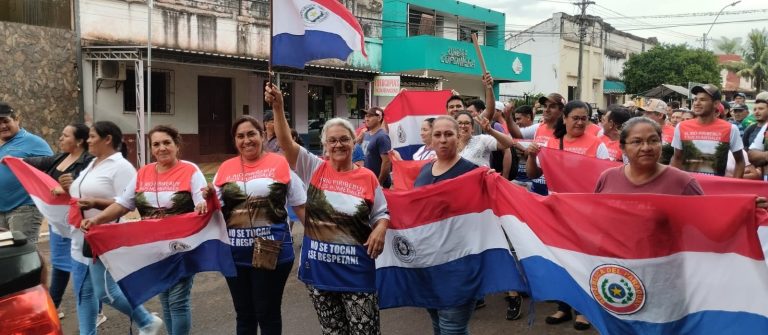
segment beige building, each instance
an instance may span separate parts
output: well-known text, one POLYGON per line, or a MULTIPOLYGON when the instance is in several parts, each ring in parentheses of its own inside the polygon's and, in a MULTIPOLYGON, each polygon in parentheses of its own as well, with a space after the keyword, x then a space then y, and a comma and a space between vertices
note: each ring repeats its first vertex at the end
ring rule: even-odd
MULTIPOLYGON (((569 15, 561 12, 544 21, 521 32, 507 37, 506 48, 517 52, 528 53, 532 55, 532 74, 530 82, 501 84, 501 94, 507 96, 520 96, 557 92, 562 94, 570 100, 575 99, 576 89, 578 81, 579 33, 578 17, 569 15)), ((624 85, 620 78, 623 65, 630 56, 647 50, 659 42, 654 38, 646 39, 627 33, 618 31, 599 17, 586 15, 587 25, 582 64, 582 100, 594 104, 600 108, 605 108, 608 104, 623 102, 625 98, 624 85)))

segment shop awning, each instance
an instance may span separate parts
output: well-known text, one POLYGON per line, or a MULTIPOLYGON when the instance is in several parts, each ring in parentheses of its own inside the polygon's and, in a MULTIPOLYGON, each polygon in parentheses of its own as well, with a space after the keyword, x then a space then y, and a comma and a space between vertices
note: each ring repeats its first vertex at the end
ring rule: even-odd
POLYGON ((624 83, 620 81, 616 81, 606 80, 603 83, 603 90, 604 94, 624 94, 626 91, 626 87, 624 83))
POLYGON ((663 84, 645 92, 638 94, 638 96, 661 99, 675 93, 688 97, 689 93, 688 89, 684 87, 676 85, 667 84, 663 84))

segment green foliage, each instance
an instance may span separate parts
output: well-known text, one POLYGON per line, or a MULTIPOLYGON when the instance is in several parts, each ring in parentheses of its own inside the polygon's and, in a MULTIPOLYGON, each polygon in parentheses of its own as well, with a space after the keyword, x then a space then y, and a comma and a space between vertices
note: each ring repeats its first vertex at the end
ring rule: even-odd
POLYGON ((712 52, 699 49, 690 49, 684 45, 659 45, 646 52, 632 55, 625 64, 622 76, 627 88, 627 92, 636 94, 649 90, 662 84, 672 84, 687 87, 688 82, 710 83, 717 85, 721 82, 717 59, 712 52))
POLYGON ((721 176, 725 175, 726 170, 727 166, 728 156, 730 149, 730 143, 726 143, 720 142, 718 145, 714 154, 714 158, 713 167, 715 174, 721 176))
POLYGON ((743 61, 738 61, 725 63, 722 67, 737 74, 741 77, 751 79, 758 92, 768 86, 768 31, 765 29, 760 30, 754 29, 747 35, 747 41, 742 48, 743 52, 743 61))
POLYGON ((736 54, 742 50, 741 47, 742 40, 740 37, 730 38, 721 35, 720 39, 716 40, 714 43, 716 50, 723 54, 736 54))

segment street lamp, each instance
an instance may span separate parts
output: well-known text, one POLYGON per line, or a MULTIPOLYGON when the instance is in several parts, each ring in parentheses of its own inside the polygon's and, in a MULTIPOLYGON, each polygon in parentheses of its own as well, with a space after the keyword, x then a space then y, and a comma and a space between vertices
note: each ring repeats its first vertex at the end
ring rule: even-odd
POLYGON ((741 2, 741 0, 740 0, 729 4, 725 6, 719 11, 710 27, 707 32, 703 36, 703 48, 704 50, 708 49, 706 47, 707 39, 711 30, 716 22, 718 18, 726 8, 737 5, 737 4, 741 2))

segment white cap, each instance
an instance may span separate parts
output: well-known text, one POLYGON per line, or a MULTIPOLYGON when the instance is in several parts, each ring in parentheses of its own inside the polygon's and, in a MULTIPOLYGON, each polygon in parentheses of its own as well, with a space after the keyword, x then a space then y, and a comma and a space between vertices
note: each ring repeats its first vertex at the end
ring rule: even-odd
POLYGON ((495 109, 498 110, 503 111, 505 109, 504 105, 505 104, 500 101, 495 101, 495 109))

